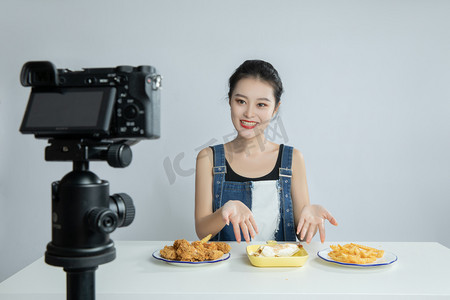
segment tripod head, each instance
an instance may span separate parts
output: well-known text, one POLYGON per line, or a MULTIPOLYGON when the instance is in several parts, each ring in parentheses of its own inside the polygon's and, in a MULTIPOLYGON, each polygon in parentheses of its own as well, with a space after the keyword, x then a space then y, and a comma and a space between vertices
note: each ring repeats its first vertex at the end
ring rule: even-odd
POLYGON ((124 227, 131 224, 135 216, 135 208, 131 197, 125 193, 109 194, 109 183, 89 170, 89 160, 105 160, 112 166, 125 167, 131 163, 132 153, 130 147, 124 143, 117 143, 99 142, 84 140, 62 140, 54 139, 49 141, 50 145, 46 149, 46 160, 53 161, 73 161, 73 170, 67 174, 60 180, 52 183, 52 241, 48 243, 45 258, 46 263, 55 266, 63 267, 67 274, 67 293, 68 299, 94 299, 94 272, 100 264, 107 263, 115 259, 116 255, 114 244, 109 235, 118 227, 124 227))
POLYGON ((52 265, 68 268, 80 268, 93 267, 110 261, 115 258, 115 250, 109 235, 118 227, 125 227, 132 223, 135 215, 135 209, 131 197, 124 193, 109 195, 109 183, 101 179, 89 170, 89 160, 106 160, 111 166, 124 167, 130 164, 132 155, 130 147, 123 143, 113 143, 78 140, 55 140, 49 140, 50 144, 46 149, 46 161, 73 160, 73 170, 67 174, 59 181, 53 182, 52 187, 52 241, 47 245, 46 262, 52 265))

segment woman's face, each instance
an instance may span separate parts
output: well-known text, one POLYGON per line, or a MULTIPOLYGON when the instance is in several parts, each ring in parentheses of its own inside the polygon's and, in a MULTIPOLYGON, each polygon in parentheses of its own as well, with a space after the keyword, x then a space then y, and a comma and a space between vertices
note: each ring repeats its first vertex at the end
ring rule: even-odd
POLYGON ((255 137, 262 134, 269 124, 271 119, 276 112, 275 101, 273 87, 267 82, 254 78, 244 78, 238 81, 234 89, 230 100, 231 114, 232 122, 237 131, 239 136, 247 139, 255 137))

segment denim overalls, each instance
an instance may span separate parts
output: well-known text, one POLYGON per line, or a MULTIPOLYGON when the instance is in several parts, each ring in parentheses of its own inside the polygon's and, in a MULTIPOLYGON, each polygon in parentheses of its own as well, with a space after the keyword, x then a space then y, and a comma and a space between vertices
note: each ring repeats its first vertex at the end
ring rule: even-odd
MULTIPOLYGON (((228 200, 239 200, 245 204, 251 211, 252 207, 252 191, 253 181, 243 182, 225 181, 226 168, 224 148, 223 144, 213 146, 214 152, 214 162, 213 173, 214 177, 213 190, 213 212, 222 207, 228 200)), ((292 157, 293 148, 285 145, 282 153, 281 166, 279 170, 279 178, 277 184, 280 202, 280 221, 275 236, 275 240, 280 241, 296 241, 295 229, 291 195, 292 157)), ((233 229, 233 225, 231 223, 223 228, 212 240, 219 241, 236 241, 233 229)))

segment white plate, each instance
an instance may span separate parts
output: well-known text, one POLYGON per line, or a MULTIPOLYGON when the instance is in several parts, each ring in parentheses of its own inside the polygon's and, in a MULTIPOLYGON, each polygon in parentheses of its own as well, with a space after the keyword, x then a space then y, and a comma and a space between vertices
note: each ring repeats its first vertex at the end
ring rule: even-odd
POLYGON ((228 253, 224 254, 221 258, 214 260, 195 262, 179 261, 171 260, 163 258, 160 254, 160 250, 156 250, 152 255, 154 258, 168 263, 171 264, 179 266, 202 266, 214 264, 222 262, 229 259, 230 257, 230 253, 228 253))
POLYGON ((394 263, 398 259, 396 255, 390 252, 385 251, 383 257, 379 258, 375 261, 373 263, 363 264, 347 263, 341 262, 334 260, 328 256, 328 253, 332 251, 331 247, 318 252, 317 255, 322 259, 329 262, 334 263, 341 265, 348 266, 369 267, 371 267, 387 265, 394 263))

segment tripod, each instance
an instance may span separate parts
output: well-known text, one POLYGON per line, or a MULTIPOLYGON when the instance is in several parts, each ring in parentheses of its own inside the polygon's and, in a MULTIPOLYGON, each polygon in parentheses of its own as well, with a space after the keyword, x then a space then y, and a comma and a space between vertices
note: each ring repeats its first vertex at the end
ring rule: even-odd
POLYGON ((46 160, 73 160, 73 170, 67 174, 59 181, 52 183, 52 241, 48 243, 45 258, 46 263, 55 266, 63 267, 67 275, 67 300, 95 300, 95 271, 99 265, 107 263, 115 259, 116 252, 113 242, 108 235, 118 227, 128 226, 134 220, 135 210, 131 197, 124 193, 109 195, 109 183, 101 179, 95 174, 89 170, 89 160, 107 160, 110 165, 120 167, 126 167, 131 161, 131 151, 129 146, 123 143, 94 143, 81 140, 50 140, 51 145, 46 148, 46 160))

